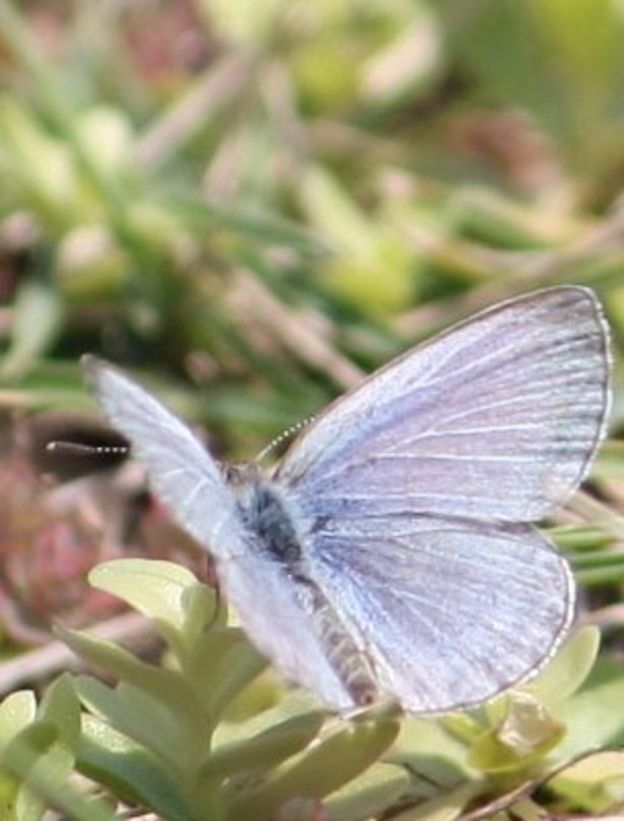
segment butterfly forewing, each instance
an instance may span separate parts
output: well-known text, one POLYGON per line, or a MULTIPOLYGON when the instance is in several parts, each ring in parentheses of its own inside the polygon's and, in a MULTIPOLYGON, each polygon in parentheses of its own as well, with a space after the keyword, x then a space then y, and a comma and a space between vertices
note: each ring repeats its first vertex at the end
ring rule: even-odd
POLYGON ((111 424, 132 443, 133 450, 146 468, 152 485, 177 523, 193 535, 202 546, 210 550, 215 560, 219 582, 254 643, 288 677, 314 690, 328 703, 342 710, 352 706, 352 700, 327 660, 322 644, 295 598, 293 584, 279 564, 269 560, 244 526, 233 495, 214 460, 188 427, 143 388, 116 368, 91 357, 84 357, 84 364, 90 386, 111 424))
POLYGON ((217 465, 196 437, 186 425, 143 388, 117 369, 90 356, 85 356, 83 362, 89 385, 103 411, 114 428, 125 435, 132 445, 133 452, 147 469, 152 485, 177 522, 203 545, 215 543, 215 536, 227 526, 237 522, 235 503, 217 465))
POLYGON ((277 470, 277 479, 296 495, 305 513, 311 517, 356 517, 369 514, 393 516, 405 510, 494 521, 535 521, 550 514, 580 483, 602 435, 607 408, 609 374, 606 325, 592 292, 579 287, 560 287, 539 292, 501 305, 483 313, 396 360, 332 406, 296 440, 277 470))

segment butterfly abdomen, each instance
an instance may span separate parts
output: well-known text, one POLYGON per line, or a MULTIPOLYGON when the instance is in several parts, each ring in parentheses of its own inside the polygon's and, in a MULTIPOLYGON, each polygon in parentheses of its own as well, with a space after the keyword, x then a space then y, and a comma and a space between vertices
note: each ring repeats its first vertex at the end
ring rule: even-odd
POLYGON ((380 696, 373 674, 371 664, 364 653, 357 645, 323 592, 315 583, 306 580, 308 584, 299 586, 299 599, 307 598, 316 632, 321 639, 329 662, 353 700, 355 705, 364 706, 374 703, 380 696))

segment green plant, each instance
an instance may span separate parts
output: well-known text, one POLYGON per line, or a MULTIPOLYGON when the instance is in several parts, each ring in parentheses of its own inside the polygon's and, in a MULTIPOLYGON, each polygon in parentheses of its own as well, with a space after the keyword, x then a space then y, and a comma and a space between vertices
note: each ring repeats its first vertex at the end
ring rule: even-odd
MULTIPOLYGON (((478 308, 535 287, 575 281, 597 289, 613 330, 615 399, 610 434, 592 471, 590 491, 552 524, 588 597, 584 620, 603 626, 604 644, 583 684, 597 647, 592 631, 577 635, 535 684, 467 715, 427 720, 373 713, 353 726, 329 715, 309 697, 278 684, 206 589, 178 568, 146 564, 103 566, 92 578, 154 618, 168 645, 163 668, 79 634, 65 633, 68 642, 107 674, 107 682, 65 675, 36 696, 28 690, 11 693, 0 706, 0 818, 40 818, 46 805, 71 818, 109 818, 130 805, 190 817, 204 799, 218 818, 263 788, 285 818, 361 818, 386 815, 435 821, 479 814, 533 818, 541 811, 598 813, 622 804, 622 555, 622 442, 621 360, 624 314, 621 190, 624 177, 622 8, 619 0, 485 0, 465 4, 425 0, 257 0, 190 0, 178 3, 1 3, 0 189, 0 401, 3 417, 49 409, 90 409, 77 363, 86 349, 139 370, 184 417, 209 427, 217 452, 231 459, 257 452, 267 439, 313 412, 388 358, 478 308), (340 767, 358 731, 376 738, 353 772, 340 767), (313 770, 326 756, 333 780, 315 781, 313 770), (184 756, 170 764, 172 743, 184 756)), ((0 596, 18 612, 17 627, 45 629, 48 619, 102 617, 97 590, 87 607, 74 582, 105 541, 82 515, 95 500, 88 490, 69 516, 32 491, 37 467, 6 459, 1 469, 0 596), (39 612, 41 586, 51 594, 39 612)), ((2 659, 20 655, 26 630, 14 630, 2 610, 2 659)), ((115 486, 119 530, 138 495, 115 486)), ((148 525, 165 541, 170 535, 156 515, 148 525)))
POLYGON ((624 693, 624 676, 610 676, 601 663, 590 673, 599 647, 596 628, 581 629, 537 680, 471 713, 435 719, 399 718, 391 705, 381 705, 348 719, 331 716, 312 696, 278 682, 238 627, 227 623, 225 608, 211 589, 199 583, 189 571, 167 562, 128 559, 102 564, 91 573, 91 583, 122 598, 153 621, 167 648, 162 666, 143 661, 117 645, 59 627, 60 635, 81 658, 106 675, 106 682, 90 675, 60 676, 39 705, 30 691, 13 692, 0 706, 1 794, 7 819, 40 819, 45 806, 57 807, 69 817, 96 821, 115 817, 115 806, 142 807, 169 821, 330 818, 336 821, 357 821, 390 811, 407 813, 404 818, 455 818, 469 806, 483 804, 489 795, 508 796, 512 804, 520 787, 528 794, 546 779, 558 802, 571 798, 589 810, 604 808, 615 799, 624 753, 614 753, 607 763, 592 755, 568 768, 566 762, 587 750, 587 731, 591 729, 593 743, 606 744, 624 740, 624 717, 617 708, 624 693), (596 695, 597 688, 603 690, 601 727, 578 724, 578 704, 596 695), (85 777, 80 790, 74 774, 85 777))

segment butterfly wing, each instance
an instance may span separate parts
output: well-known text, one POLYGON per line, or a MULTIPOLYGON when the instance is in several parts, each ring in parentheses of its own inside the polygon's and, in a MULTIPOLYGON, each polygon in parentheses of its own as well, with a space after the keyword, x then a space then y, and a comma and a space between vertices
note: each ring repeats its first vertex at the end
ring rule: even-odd
MULTIPOLYGON (((247 634, 254 644, 286 678, 312 690, 327 704, 341 710, 348 710, 354 706, 353 700, 340 677, 328 660, 325 648, 308 614, 304 612, 296 597, 296 584, 277 563, 267 559, 259 546, 250 545, 233 560, 217 563, 218 578, 228 601, 235 609, 247 634)), ((227 537, 230 545, 236 541, 236 533, 229 533, 227 537)))
POLYGON ((315 532, 310 571, 355 641, 368 658, 382 692, 395 697, 405 709, 416 712, 446 711, 476 704, 533 675, 552 654, 570 626, 574 607, 574 582, 566 562, 535 528, 529 525, 491 524, 406 515, 391 519, 330 522, 315 532))
POLYGON ((550 514, 580 483, 604 431, 609 395, 609 369, 607 327, 596 299, 588 289, 568 286, 539 291, 492 308, 398 358, 331 406, 295 441, 276 471, 276 479, 295 495, 302 509, 310 518, 394 515, 406 510, 498 521, 535 521, 550 514))
POLYGON ((143 388, 115 367, 89 356, 84 358, 85 369, 90 387, 110 423, 131 442, 133 450, 147 471, 152 486, 177 523, 191 534, 214 557, 218 578, 228 601, 236 610, 243 626, 260 651, 273 661, 285 676, 314 690, 328 703, 340 708, 352 706, 352 700, 328 662, 323 648, 295 597, 292 583, 278 564, 267 559, 252 541, 252 536, 244 526, 234 498, 214 460, 187 426, 143 388))
POLYGON ((218 466, 197 438, 188 427, 142 387, 116 368, 91 356, 85 356, 83 361, 89 387, 112 426, 130 441, 134 452, 148 472, 153 488, 180 526, 186 530, 202 545, 221 544, 220 533, 236 516, 235 502, 225 483, 218 466))

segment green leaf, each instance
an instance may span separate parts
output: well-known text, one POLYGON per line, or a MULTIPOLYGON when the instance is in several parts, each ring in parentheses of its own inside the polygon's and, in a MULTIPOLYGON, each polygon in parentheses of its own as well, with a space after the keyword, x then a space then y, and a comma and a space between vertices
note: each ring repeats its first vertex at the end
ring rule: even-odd
POLYGON ((206 720, 205 711, 198 700, 194 688, 178 671, 165 669, 140 661, 127 651, 109 642, 94 638, 85 634, 57 627, 56 631, 65 642, 79 655, 90 663, 123 681, 134 685, 159 701, 173 714, 186 721, 188 726, 203 727, 206 720))
POLYGON ((219 228, 235 232, 248 239, 252 239, 263 245, 284 246, 305 254, 316 256, 326 255, 329 249, 328 238, 322 237, 298 223, 289 220, 265 210, 256 212, 248 208, 229 208, 222 203, 211 203, 203 197, 187 196, 167 199, 166 204, 173 214, 183 219, 188 226, 198 232, 205 232, 212 229, 219 228))
POLYGON ((265 0, 259 4, 251 6, 244 0, 199 0, 196 11, 205 16, 212 32, 213 29, 220 40, 237 44, 252 53, 271 41, 275 37, 277 28, 288 8, 288 0, 265 0))
MULTIPOLYGON (((617 440, 612 441, 608 441, 604 443, 592 468, 592 475, 596 476, 600 479, 621 479, 624 475, 624 442, 617 440)), ((622 410, 619 402, 612 412, 618 416, 614 421, 617 425, 621 423, 622 410)), ((614 511, 610 511, 611 515, 620 519, 614 511)))
POLYGON ((11 175, 18 188, 17 203, 34 211, 42 222, 53 229, 66 228, 77 215, 77 175, 70 153, 62 140, 51 137, 33 111, 13 97, 6 94, 0 97, 0 143, 7 154, 11 169, 11 175))
POLYGON ((36 695, 30 690, 22 690, 10 694, 0 704, 0 752, 22 730, 34 722, 37 710, 36 695))
POLYGON ((513 105, 526 110, 558 141, 558 146, 591 171, 595 177, 612 162, 622 138, 622 104, 619 93, 624 72, 621 44, 624 22, 616 3, 611 0, 486 0, 475 5, 471 13, 463 16, 461 26, 449 24, 456 48, 478 80, 481 92, 499 105, 513 105), (587 128, 587 122, 592 122, 591 134, 587 128))
POLYGON ((46 810, 45 803, 31 788, 28 784, 22 784, 19 790, 15 801, 13 818, 17 821, 40 821, 44 818, 46 810))
MULTIPOLYGON (((11 742, 23 730, 33 725, 36 714, 36 700, 34 694, 30 691, 19 691, 9 695, 0 705, 0 764, 2 760, 2 755, 11 742)), ((17 776, 0 768, 0 817, 9 819, 37 819, 41 817, 42 810, 41 801, 37 798, 22 784, 17 776)))
MULTIPOLYGON (((452 786, 469 773, 466 764, 466 744, 453 733, 449 732, 440 720, 422 719, 407 716, 402 720, 399 736, 385 760, 404 765, 417 776, 421 775, 429 781, 452 786)), ((475 727, 474 722, 466 716, 471 722, 471 739, 474 735, 475 727)))
POLYGON ((77 688, 83 702, 89 709, 107 720, 113 728, 147 748, 166 762, 173 772, 182 773, 196 762, 210 738, 208 722, 189 722, 183 703, 176 713, 146 693, 130 685, 119 684, 114 690, 93 678, 83 676, 78 679, 77 688))
POLYGON ((271 817, 285 801, 294 797, 321 798, 340 788, 361 773, 377 760, 395 739, 399 729, 399 723, 392 718, 369 722, 365 720, 346 724, 341 723, 293 762, 284 766, 272 777, 259 787, 250 789, 234 799, 229 809, 228 819, 236 819, 250 817, 262 821, 271 817))
MULTIPOLYGON (((263 671, 229 703, 222 716, 221 725, 235 722, 239 724, 261 713, 265 713, 277 705, 281 705, 293 691, 272 667, 267 665, 263 671)), ((317 706, 316 700, 313 706, 317 706)))
POLYGON ((483 734, 472 747, 468 759, 471 766, 488 773, 496 773, 521 769, 541 757, 559 743, 565 734, 565 725, 555 719, 542 704, 529 693, 511 690, 505 697, 505 712, 501 721, 497 726, 483 734))
POLYGON ((557 759, 563 761, 587 750, 624 744, 624 713, 621 708, 624 703, 624 674, 621 664, 602 656, 597 661, 583 687, 567 700, 553 709, 555 717, 567 727, 567 736, 557 750, 557 759))
POLYGON ((393 821, 454 821, 462 816, 465 808, 472 800, 484 790, 484 783, 468 782, 444 791, 443 794, 416 804, 402 813, 393 816, 393 821))
POLYGON ((432 87, 439 74, 441 59, 442 38, 433 13, 423 4, 413 4, 411 19, 406 25, 401 25, 393 39, 372 55, 362 66, 362 95, 370 102, 384 105, 395 102, 409 94, 412 100, 419 94, 432 87))
POLYGON ((320 711, 290 718, 248 738, 236 740, 216 747, 201 769, 202 774, 211 777, 217 776, 222 777, 241 773, 247 770, 262 772, 280 763, 306 747, 318 733, 324 721, 324 712, 320 711))
POLYGON ((22 821, 41 818, 46 805, 33 787, 42 779, 44 784, 65 784, 71 777, 75 761, 75 752, 78 742, 81 725, 80 706, 69 675, 63 675, 51 684, 45 693, 38 711, 38 721, 56 728, 56 740, 33 765, 28 776, 28 781, 23 784, 19 791, 16 802, 16 817, 22 821))
POLYGON ((204 704, 206 709, 216 720, 237 695, 266 668, 268 662, 248 641, 244 633, 239 628, 226 627, 213 629, 205 633, 196 643, 186 672, 190 679, 196 683, 197 697, 204 704))
MULTIPOLYGON (((228 611, 223 599, 216 594, 214 590, 198 582, 193 586, 189 587, 183 595, 183 605, 185 612, 185 619, 182 629, 184 644, 187 656, 195 654, 197 645, 208 632, 224 627, 227 623, 228 611)), ((188 658, 183 658, 180 662, 184 665, 188 664, 188 658)))
POLYGON ((400 797, 406 793, 410 782, 410 777, 404 769, 390 764, 375 763, 364 772, 335 792, 323 802, 323 807, 330 821, 359 821, 364 818, 376 818, 397 802, 400 797))
MULTIPOLYGON (((606 549, 578 553, 572 557, 572 566, 578 580, 585 586, 603 585, 611 583, 616 584, 624 579, 624 557, 619 549, 606 549)), ((621 523, 612 523, 621 530, 621 523)))
MULTIPOLYGON (((19 733, 4 750, 3 764, 22 780, 28 780, 28 788, 39 796, 45 805, 63 810, 75 821, 114 821, 115 815, 100 801, 92 798, 88 800, 68 785, 64 765, 59 770, 56 765, 58 759, 47 754, 59 736, 55 727, 47 722, 36 722, 19 733)), ((25 814, 35 817, 42 805, 29 795, 22 793, 20 804, 25 814)))
POLYGON ((323 235, 329 237, 334 245, 345 254, 354 256, 363 261, 375 255, 377 230, 369 219, 359 208, 335 177, 321 165, 314 167, 309 167, 305 177, 301 182, 301 193, 302 203, 313 225, 319 229, 323 235))
POLYGON ((32 367, 38 357, 47 350, 56 337, 61 325, 62 309, 57 291, 38 281, 26 281, 19 289, 13 310, 13 320, 10 346, 2 363, 1 374, 6 379, 13 380, 21 376, 32 367))
POLYGON ((553 61, 544 33, 526 0, 486 0, 475 7, 475 11, 464 19, 462 26, 449 29, 454 35, 454 45, 468 64, 470 70, 476 74, 482 87, 498 100, 514 100, 515 104, 527 108, 553 134, 562 139, 576 138, 570 92, 559 64, 553 61), (552 105, 552 100, 557 100, 557 106, 552 105))
POLYGON ((624 751, 620 750, 597 751, 572 764, 549 781, 547 787, 565 798, 574 805, 595 813, 605 814, 619 802, 624 788, 624 751))
POLYGON ((615 92, 614 81, 622 78, 623 58, 621 45, 624 34, 624 19, 613 0, 576 0, 572 3, 562 0, 533 0, 533 10, 538 18, 547 39, 556 51, 578 96, 585 98, 579 103, 596 114, 615 92))
POLYGON ((195 645, 202 642, 219 626, 224 625, 227 615, 225 607, 218 604, 216 594, 205 585, 199 583, 189 570, 179 565, 165 561, 137 559, 119 559, 98 565, 90 572, 89 579, 92 585, 122 599, 155 622, 163 636, 177 656, 179 665, 192 675, 199 651, 195 645))
POLYGON ((309 693, 301 689, 292 689, 285 692, 277 703, 270 707, 256 712, 252 715, 246 714, 240 717, 236 708, 232 711, 228 710, 224 719, 216 727, 213 741, 215 748, 247 739, 253 736, 264 732, 275 726, 293 718, 304 717, 311 714, 316 715, 320 710, 327 717, 327 712, 317 699, 309 693))
POLYGON ((13 820, 16 816, 16 805, 23 790, 18 777, 1 766, 2 762, 2 754, 11 741, 18 735, 20 731, 32 724, 36 714, 36 700, 34 694, 30 691, 18 691, 6 697, 0 704, 0 817, 13 820))
POLYGON ((190 811, 179 789, 179 781, 173 777, 171 771, 158 762, 151 753, 112 728, 98 717, 85 715, 83 719, 83 733, 78 753, 77 764, 80 771, 97 782, 109 788, 116 797, 148 807, 170 821, 188 821, 191 816, 190 811))
POLYGON ((190 570, 180 565, 165 561, 138 559, 118 559, 100 564, 89 573, 89 582, 95 587, 118 597, 146 616, 156 621, 164 628, 168 628, 168 637, 183 630, 187 616, 186 595, 193 588, 200 584, 190 570))
POLYGON ((73 754, 58 734, 53 744, 36 759, 28 771, 28 775, 17 796, 16 807, 18 818, 29 819, 40 818, 45 808, 44 795, 55 795, 60 786, 66 784, 73 771, 74 759, 73 754))
POLYGON ((576 631, 563 645, 555 656, 534 680, 522 686, 522 690, 531 694, 541 702, 547 705, 553 705, 561 702, 578 690, 589 674, 595 662, 600 647, 600 630, 594 626, 587 626, 576 631))
POLYGON ((80 704, 74 686, 72 678, 68 675, 64 674, 54 681, 44 693, 38 714, 40 718, 53 723, 58 729, 59 739, 69 749, 73 749, 76 745, 80 735, 81 723, 80 704))
MULTIPOLYGON (((560 548, 567 551, 591 551, 610 546, 614 541, 614 537, 597 525, 561 525, 549 528, 547 532, 560 548)), ((599 475, 597 470, 600 460, 592 466, 592 476, 599 475)), ((605 453, 601 449, 601 454, 605 453)))

